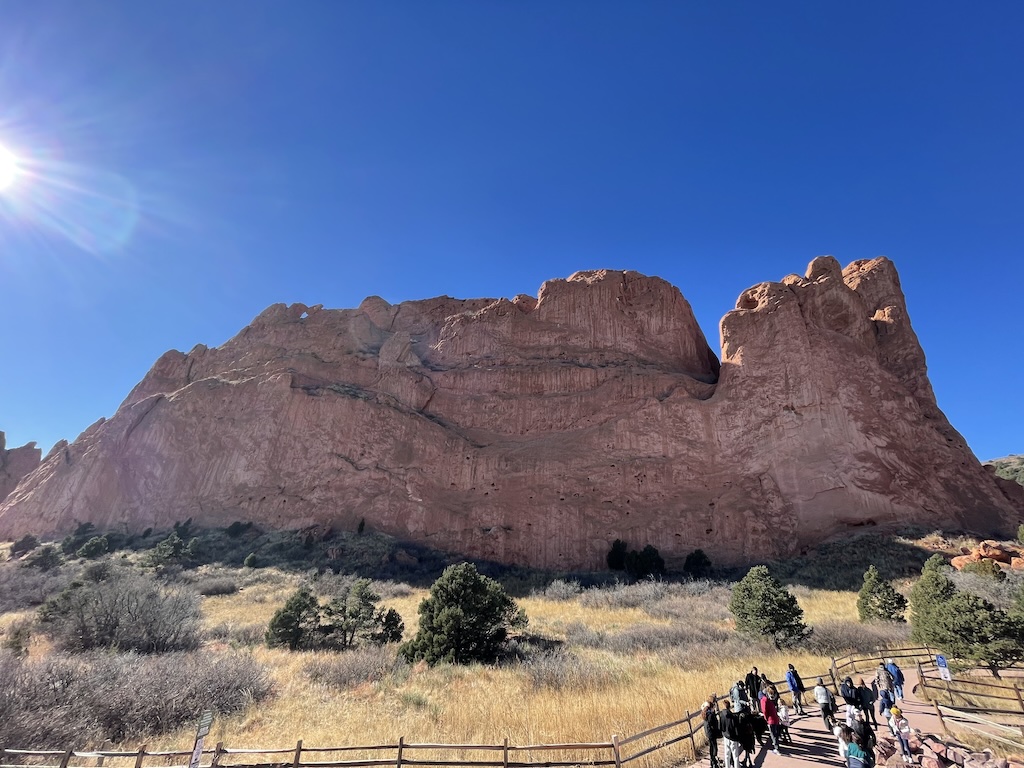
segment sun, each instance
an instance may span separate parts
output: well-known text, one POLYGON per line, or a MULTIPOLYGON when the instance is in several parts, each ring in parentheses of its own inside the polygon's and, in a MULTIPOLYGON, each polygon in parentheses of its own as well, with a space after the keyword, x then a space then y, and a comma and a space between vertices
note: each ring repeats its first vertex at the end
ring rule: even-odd
POLYGON ((0 192, 5 191, 13 185, 19 174, 19 170, 17 158, 8 150, 0 144, 0 192))

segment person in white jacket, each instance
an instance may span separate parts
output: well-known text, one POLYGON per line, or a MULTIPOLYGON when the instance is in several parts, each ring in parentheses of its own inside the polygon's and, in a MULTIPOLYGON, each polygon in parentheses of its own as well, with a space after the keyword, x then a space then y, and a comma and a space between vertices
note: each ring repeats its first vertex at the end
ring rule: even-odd
POLYGON ((903 755, 903 761, 906 763, 913 763, 913 758, 909 741, 912 732, 910 724, 899 707, 894 706, 890 710, 892 716, 890 719, 890 726, 894 733, 903 755))

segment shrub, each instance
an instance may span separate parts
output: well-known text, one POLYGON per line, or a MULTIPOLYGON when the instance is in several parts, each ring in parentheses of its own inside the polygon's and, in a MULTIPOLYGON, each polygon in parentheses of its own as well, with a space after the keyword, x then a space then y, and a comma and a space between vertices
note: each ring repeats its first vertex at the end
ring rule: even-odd
POLYGON ((608 587, 586 590, 580 597, 581 604, 588 607, 642 608, 646 610, 671 593, 672 586, 664 582, 656 581, 641 581, 633 584, 617 583, 608 587))
POLYGON ((81 558, 88 559, 92 559, 100 556, 108 551, 108 539, 104 536, 97 536, 89 539, 77 550, 76 555, 81 558))
POLYGON ((701 578, 707 576, 713 567, 710 559, 702 549, 696 549, 687 556, 684 562, 683 568, 684 572, 694 578, 701 578))
POLYGON ((29 567, 33 567, 45 572, 58 568, 62 565, 63 561, 60 553, 55 546, 47 544, 41 547, 32 552, 25 560, 24 564, 29 567))
POLYGON ((233 579, 228 577, 215 577, 202 580, 195 584, 195 588, 198 593, 204 596, 211 596, 228 595, 236 593, 238 590, 237 582, 233 579))
POLYGON ((199 597, 190 590, 161 587, 150 577, 124 569, 120 569, 98 582, 74 581, 58 595, 47 600, 39 610, 40 627, 62 650, 83 651, 95 648, 112 648, 150 653, 193 649, 199 645, 199 597))
POLYGON ((31 534, 26 535, 14 542, 11 548, 10 553, 11 559, 36 549, 40 544, 38 538, 31 534))
POLYGON ((630 551, 625 557, 625 569, 628 575, 636 579, 641 579, 663 575, 665 570, 664 560, 656 548, 649 544, 640 551, 630 551))
POLYGON ((573 580, 565 581, 567 580, 556 579, 539 592, 534 592, 535 595, 539 594, 547 599, 555 601, 566 601, 574 599, 580 595, 582 589, 579 581, 573 580))
POLYGON ((352 649, 340 654, 318 655, 304 666, 303 672, 310 680, 336 688, 344 689, 354 687, 364 683, 373 683, 382 681, 389 677, 403 677, 408 670, 405 660, 399 656, 394 646, 368 646, 352 649))
POLYGON ((22 660, 7 652, 0 652, 0 685, 6 694, 0 698, 0 720, 4 744, 37 749, 65 748, 69 744, 97 743, 106 739, 119 741, 168 732, 194 722, 205 708, 220 714, 234 713, 271 694, 271 681, 265 669, 251 657, 243 655, 170 654, 156 657, 127 654, 82 654, 72 657, 57 655, 38 661, 22 660))
POLYGON ((23 618, 11 622, 2 633, 2 647, 10 651, 18 656, 25 656, 28 652, 28 644, 31 638, 33 625, 33 620, 23 618))
POLYGON ((252 526, 251 522, 244 523, 240 521, 236 521, 227 526, 225 531, 229 537, 236 538, 249 530, 252 526))
POLYGON ((735 617, 737 629, 744 633, 757 636, 765 636, 772 640, 776 648, 791 646, 803 640, 810 634, 810 630, 803 622, 803 612, 796 600, 778 581, 773 578, 765 566, 754 566, 733 589, 729 608, 735 617))
POLYGON ((203 634, 206 639, 222 641, 240 647, 249 647, 261 644, 265 641, 266 626, 262 624, 244 624, 238 625, 228 622, 223 622, 205 630, 203 634))
POLYGON ((858 615, 861 622, 879 621, 896 622, 904 622, 904 613, 907 607, 907 599, 901 594, 895 590, 891 583, 882 579, 874 565, 871 565, 865 573, 863 586, 859 592, 857 603, 858 615))
POLYGON ((612 544, 609 552, 606 557, 607 566, 611 570, 624 570, 627 553, 627 543, 617 538, 612 544))
POLYGON ((255 569, 261 567, 261 564, 256 554, 251 552, 245 557, 243 563, 244 567, 255 569))
POLYGON ((620 674, 604 666, 578 657, 571 653, 563 651, 547 651, 529 657, 520 663, 533 689, 545 689, 587 692, 611 686, 619 680, 620 674))
POLYGON ((978 561, 965 564, 962 569, 963 572, 974 574, 999 581, 1006 580, 1006 574, 994 560, 985 558, 978 561))
POLYGON ((910 628, 906 623, 884 622, 870 624, 841 620, 830 620, 815 623, 813 633, 806 642, 804 648, 806 652, 826 656, 838 656, 853 652, 860 653, 876 652, 880 648, 900 646, 909 642, 910 628))
POLYGON ((22 565, 6 564, 0 567, 0 613, 21 610, 40 605, 49 597, 61 591, 71 580, 70 574, 61 568, 42 570, 26 567, 28 561, 22 561, 22 565))
POLYGON ((418 610, 420 621, 417 635, 402 646, 402 652, 409 661, 424 660, 429 664, 444 662, 464 664, 475 661, 493 661, 503 647, 509 628, 526 626, 527 618, 500 584, 489 578, 480 575, 472 564, 464 563, 448 567, 432 586, 429 597, 422 601, 418 610))

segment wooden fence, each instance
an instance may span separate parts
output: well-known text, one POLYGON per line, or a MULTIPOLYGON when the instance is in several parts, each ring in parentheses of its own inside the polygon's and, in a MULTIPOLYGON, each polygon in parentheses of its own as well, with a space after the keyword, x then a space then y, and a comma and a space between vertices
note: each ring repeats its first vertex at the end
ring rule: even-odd
MULTIPOLYGON (((701 712, 686 712, 683 718, 626 737, 612 736, 608 742, 556 744, 512 745, 507 742, 493 745, 408 743, 402 737, 394 744, 333 747, 305 747, 301 740, 293 747, 278 749, 232 749, 222 743, 202 752, 200 768, 360 768, 374 766, 450 766, 492 768, 570 768, 574 766, 621 766, 675 746, 681 757, 695 760, 706 745, 701 712), (480 754, 481 759, 467 760, 467 752, 480 754), (546 759, 537 759, 536 753, 545 753, 546 759)), ((193 751, 149 751, 144 744, 136 751, 31 750, 0 748, 0 764, 6 768, 142 768, 187 768, 193 751)), ((855 654, 833 660, 829 670, 816 674, 802 675, 806 683, 820 677, 828 680, 836 692, 844 674, 886 658, 919 660, 933 652, 926 648, 880 650, 879 654, 855 654)), ((784 695, 787 691, 785 680, 773 682, 784 695)))
POLYGON ((917 667, 921 695, 933 705, 945 732, 951 733, 951 721, 954 729, 966 729, 1017 748, 1024 748, 1024 678, 1013 679, 1009 682, 991 682, 968 675, 959 675, 951 681, 942 679, 935 664, 930 659, 926 662, 918 662, 917 667), (943 699, 948 700, 948 705, 943 703, 943 699))
MULTIPOLYGON (((701 714, 687 712, 682 719, 654 727, 628 737, 612 736, 609 742, 554 744, 513 745, 507 742, 495 745, 408 743, 402 737, 394 744, 333 747, 304 747, 301 740, 293 747, 281 749, 232 749, 221 743, 202 753, 201 768, 358 768, 372 766, 480 766, 484 768, 569 768, 573 766, 621 766, 678 744, 686 758, 695 758, 705 744, 701 714), (466 759, 466 752, 481 753, 481 759, 466 759), (538 752, 551 754, 550 759, 535 759, 538 752), (353 759, 345 759, 353 753, 365 753, 353 759)), ((136 751, 102 751, 0 749, 0 763, 6 768, 141 768, 145 765, 185 768, 193 751, 149 751, 143 746, 136 751)))

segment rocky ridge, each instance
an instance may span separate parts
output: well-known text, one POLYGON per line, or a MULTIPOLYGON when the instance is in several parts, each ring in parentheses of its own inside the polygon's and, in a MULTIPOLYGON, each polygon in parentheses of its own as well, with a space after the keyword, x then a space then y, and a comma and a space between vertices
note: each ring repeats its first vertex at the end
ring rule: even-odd
POLYGON ((469 556, 560 569, 599 567, 613 539, 657 546, 670 562, 700 546, 719 563, 792 555, 823 539, 864 526, 925 525, 998 534, 1015 527, 1024 503, 983 468, 937 406, 893 263, 883 257, 842 267, 830 256, 812 261, 805 275, 752 286, 721 321, 721 363, 708 346, 683 295, 666 281, 632 272, 598 270, 544 283, 537 297, 462 300, 443 297, 394 305, 372 296, 354 310, 274 304, 223 346, 163 354, 110 420, 97 422, 71 444, 59 446, 0 503, 0 536, 60 532, 85 520, 104 527, 158 528, 189 517, 208 525, 248 519, 266 527, 355 527, 360 521, 396 536, 469 556))

